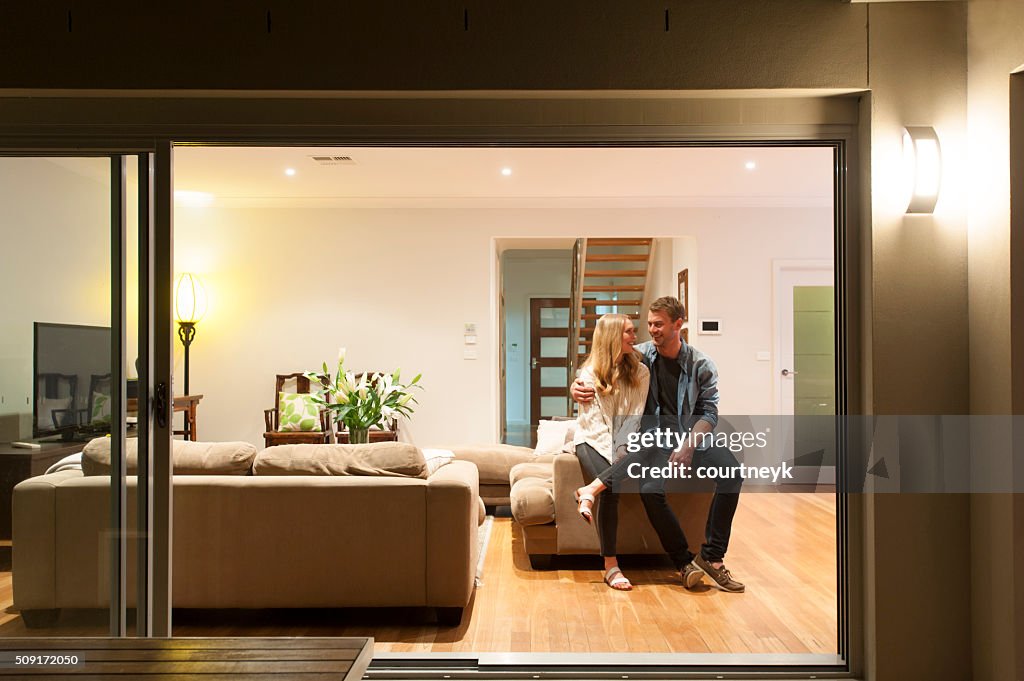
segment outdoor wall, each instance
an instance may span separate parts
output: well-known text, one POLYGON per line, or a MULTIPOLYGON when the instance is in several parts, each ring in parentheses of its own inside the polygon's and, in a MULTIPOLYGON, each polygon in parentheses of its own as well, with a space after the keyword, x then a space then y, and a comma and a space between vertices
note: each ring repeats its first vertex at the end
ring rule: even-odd
MULTIPOLYGON (((961 326, 967 318, 966 140, 966 8, 961 2, 913 3, 871 4, 868 17, 871 102, 870 116, 871 282, 871 407, 876 414, 963 414, 969 409, 968 335, 961 326), (941 139, 943 167, 942 191, 934 215, 905 215, 900 172, 902 128, 909 125, 933 125, 941 139)), ((967 495, 923 494, 878 494, 866 497, 869 536, 873 537, 866 553, 868 640, 875 642, 867 664, 876 679, 921 678, 959 680, 972 677, 972 647, 965 640, 971 609, 969 589, 950 588, 950 538, 970 536, 970 505, 967 495), (893 570, 912 576, 913 585, 893 577, 893 570), (921 528, 940 528, 944 542, 921 528)), ((938 441, 914 443, 924 448, 938 447, 938 441)))
POLYGON ((769 365, 755 360, 756 351, 771 347, 771 259, 777 257, 813 259, 832 258, 832 213, 830 208, 630 208, 570 209, 518 208, 489 209, 219 208, 180 208, 176 213, 175 258, 178 270, 200 272, 207 284, 211 307, 192 347, 191 391, 204 394, 200 424, 203 440, 240 439, 260 444, 263 430, 262 410, 272 406, 273 375, 333 364, 339 347, 346 347, 349 366, 354 369, 393 369, 424 374, 422 402, 411 422, 403 427, 403 437, 423 446, 497 439, 498 374, 494 296, 496 282, 491 267, 495 237, 632 236, 642 224, 644 234, 693 237, 699 259, 713 264, 700 269, 702 305, 734 330, 702 346, 720 365, 723 414, 772 413, 771 380, 769 365), (300 224, 303 245, 329 257, 310 258, 300 274, 283 262, 278 238, 300 224), (478 324, 478 360, 463 359, 463 323, 478 324))
MULTIPOLYGON (((1011 229, 1011 196, 1024 192, 1024 176, 1010 176, 1010 74, 1024 67, 1024 5, 1016 0, 972 0, 967 6, 968 69, 967 108, 969 152, 966 165, 971 179, 968 217, 970 365, 970 411, 974 414, 1021 414, 1024 407, 1016 397, 1024 380, 1020 348, 1022 327, 1019 281, 1021 274, 1021 236, 1011 229)), ((1024 503, 1019 496, 978 494, 971 499, 972 554, 979 557, 972 570, 974 677, 980 679, 1024 679, 1024 586, 1018 579, 1008 591, 1000 575, 1024 575, 1024 503)), ((975 447, 986 447, 985 433, 972 433, 975 447)), ((1012 111, 1019 121, 1024 111, 1012 111)))
POLYGON ((186 3, 136 5, 123 0, 79 6, 50 0, 4 4, 0 9, 0 41, 11 58, 0 63, 0 87, 107 88, 153 88, 322 90, 699 89, 863 87, 867 83, 865 5, 817 0, 689 0, 684 3, 623 3, 616 0, 568 0, 556 3, 483 3, 478 0, 388 4, 367 0, 350 2, 186 3), (338 56, 338 36, 343 35, 346 54, 361 55, 359 69, 338 56), (188 26, 188 32, 156 30, 167 26, 188 26))

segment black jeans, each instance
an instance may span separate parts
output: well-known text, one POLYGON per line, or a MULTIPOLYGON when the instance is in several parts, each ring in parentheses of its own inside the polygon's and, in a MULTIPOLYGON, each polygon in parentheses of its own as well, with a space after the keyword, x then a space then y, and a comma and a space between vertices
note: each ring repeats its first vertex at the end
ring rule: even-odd
MULTIPOLYGON (((678 570, 689 563, 694 556, 676 516, 666 500, 665 479, 644 476, 638 480, 641 499, 650 522, 658 535, 664 549, 678 570)), ((723 561, 728 549, 733 519, 738 505, 741 479, 718 479, 705 526, 705 540, 701 548, 701 555, 709 562, 723 561)), ((671 450, 651 448, 628 454, 596 476, 608 487, 617 486, 620 494, 630 465, 638 462, 642 468, 666 467, 671 450)), ((726 447, 711 447, 706 450, 695 452, 692 464, 693 476, 700 469, 738 466, 738 461, 726 447)))
MULTIPOLYGON (((595 523, 597 527, 600 543, 600 549, 602 557, 611 557, 616 556, 618 520, 618 494, 614 487, 606 484, 608 488, 597 496, 593 511, 595 523)), ((607 460, 603 457, 589 444, 582 443, 576 446, 576 454, 580 462, 586 484, 590 482, 609 466, 607 460)))

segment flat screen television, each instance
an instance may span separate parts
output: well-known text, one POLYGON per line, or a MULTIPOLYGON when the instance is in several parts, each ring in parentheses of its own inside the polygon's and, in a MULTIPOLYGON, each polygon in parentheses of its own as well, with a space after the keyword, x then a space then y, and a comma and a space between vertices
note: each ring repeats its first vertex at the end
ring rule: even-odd
POLYGON ((111 358, 111 328, 65 324, 34 322, 33 381, 33 438, 43 438, 59 434, 68 439, 101 435, 110 432, 111 358))

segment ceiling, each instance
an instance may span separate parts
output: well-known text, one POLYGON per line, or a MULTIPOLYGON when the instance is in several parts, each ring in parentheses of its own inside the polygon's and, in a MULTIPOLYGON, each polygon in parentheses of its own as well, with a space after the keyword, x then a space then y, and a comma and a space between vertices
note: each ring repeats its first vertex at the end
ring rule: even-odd
POLYGON ((832 205, 832 149, 821 147, 603 147, 597 148, 419 147, 176 147, 174 154, 175 189, 180 203, 194 202, 196 197, 179 192, 204 192, 198 203, 295 204, 353 204, 444 203, 572 202, 588 204, 624 203, 632 205, 832 205), (313 157, 332 157, 327 166, 313 157), (333 157, 349 157, 351 161, 335 162, 333 157))

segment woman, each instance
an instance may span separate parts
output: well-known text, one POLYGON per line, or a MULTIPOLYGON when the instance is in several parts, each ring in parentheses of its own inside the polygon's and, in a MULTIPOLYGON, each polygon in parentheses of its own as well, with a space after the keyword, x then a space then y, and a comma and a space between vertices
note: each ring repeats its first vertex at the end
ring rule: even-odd
POLYGON ((596 520, 605 570, 604 581, 612 588, 618 590, 632 590, 632 585, 619 568, 616 553, 618 495, 610 482, 596 487, 597 477, 617 459, 625 455, 628 435, 637 430, 646 400, 650 376, 633 347, 636 340, 636 329, 628 316, 621 314, 605 314, 598 321, 594 331, 592 350, 581 370, 579 379, 595 390, 595 400, 580 405, 574 444, 585 477, 596 481, 576 492, 580 513, 589 524, 593 518, 595 492, 603 492, 601 504, 597 507, 596 520))

